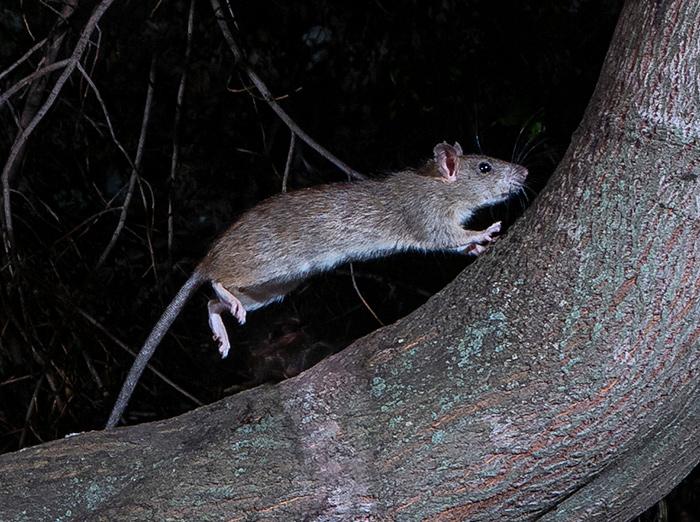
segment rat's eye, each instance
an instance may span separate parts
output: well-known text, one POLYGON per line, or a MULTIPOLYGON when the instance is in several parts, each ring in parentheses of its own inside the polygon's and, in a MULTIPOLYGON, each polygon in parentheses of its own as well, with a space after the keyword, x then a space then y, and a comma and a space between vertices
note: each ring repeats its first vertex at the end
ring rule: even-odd
POLYGON ((481 162, 478 166, 479 169, 481 173, 487 173, 491 171, 492 167, 490 163, 486 162, 481 162))

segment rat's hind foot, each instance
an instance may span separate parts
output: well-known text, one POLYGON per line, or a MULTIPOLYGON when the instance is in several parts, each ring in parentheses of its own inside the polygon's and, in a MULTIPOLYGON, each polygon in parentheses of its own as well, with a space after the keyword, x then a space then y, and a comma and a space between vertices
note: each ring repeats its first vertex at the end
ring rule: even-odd
POLYGON ((475 244, 468 245, 462 252, 467 255, 476 256, 480 255, 487 250, 486 246, 477 243, 473 243, 475 244))
POLYGON ((222 313, 228 310, 228 307, 223 303, 216 299, 208 301, 208 308, 209 324, 213 334, 213 339, 219 343, 219 351, 224 359, 227 356, 230 349, 230 344, 227 332, 221 316, 222 313))
POLYGON ((225 288, 221 283, 213 282, 212 286, 220 301, 228 306, 231 314, 237 319, 240 324, 244 324, 246 320, 246 311, 240 300, 225 288))

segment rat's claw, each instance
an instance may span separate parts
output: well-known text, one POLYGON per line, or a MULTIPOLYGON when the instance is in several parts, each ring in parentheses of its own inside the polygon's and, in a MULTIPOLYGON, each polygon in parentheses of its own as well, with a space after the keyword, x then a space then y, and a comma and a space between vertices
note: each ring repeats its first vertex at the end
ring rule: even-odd
POLYGON ((229 344, 228 338, 224 339, 218 339, 219 344, 219 348, 218 350, 221 355, 222 359, 227 357, 228 353, 230 349, 230 342, 229 344))
POLYGON ((227 357, 230 349, 230 343, 227 336, 220 338, 216 335, 211 336, 215 342, 216 341, 219 345, 218 350, 221 355, 222 359, 227 357))
POLYGON ((498 234, 501 230, 501 221, 494 223, 484 230, 478 232, 468 231, 469 234, 466 245, 459 247, 454 251, 469 255, 477 256, 486 251, 489 245, 496 241, 495 234, 498 234))
POLYGON ((464 250, 465 254, 474 256, 478 256, 484 252, 485 250, 486 252, 487 247, 479 244, 475 243, 470 245, 464 250))
POLYGON ((230 312, 238 321, 242 326, 246 321, 246 311, 240 301, 236 300, 236 303, 231 304, 230 312))
POLYGON ((219 351, 224 359, 227 356, 230 349, 230 344, 227 332, 221 316, 221 313, 227 309, 224 304, 217 300, 209 300, 208 307, 209 324, 213 335, 213 339, 219 343, 219 351))
POLYGON ((494 223, 481 233, 480 238, 480 242, 484 242, 489 243, 495 241, 494 235, 499 233, 501 230, 501 221, 494 223))
POLYGON ((495 234, 499 233, 501 230, 501 222, 499 221, 494 223, 487 228, 486 232, 489 237, 489 241, 493 240, 492 235, 495 234))

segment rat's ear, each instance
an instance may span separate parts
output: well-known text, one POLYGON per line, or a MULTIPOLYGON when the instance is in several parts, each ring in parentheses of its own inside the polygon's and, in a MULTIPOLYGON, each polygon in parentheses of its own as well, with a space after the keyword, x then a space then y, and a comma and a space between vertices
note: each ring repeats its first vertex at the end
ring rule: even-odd
POLYGON ((462 152, 461 146, 457 143, 453 146, 444 142, 434 146, 434 159, 441 177, 448 182, 452 182, 456 180, 460 159, 462 152))

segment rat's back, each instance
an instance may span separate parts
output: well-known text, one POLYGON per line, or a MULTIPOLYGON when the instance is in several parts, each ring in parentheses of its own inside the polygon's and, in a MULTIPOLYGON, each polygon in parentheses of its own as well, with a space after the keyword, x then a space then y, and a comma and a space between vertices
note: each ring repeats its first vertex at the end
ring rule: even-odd
POLYGON ((219 281, 226 287, 239 288, 263 283, 267 281, 294 280, 310 274, 329 269, 344 261, 374 257, 388 250, 400 249, 397 239, 406 235, 402 221, 390 207, 396 204, 388 200, 386 181, 364 181, 352 183, 339 183, 324 185, 273 196, 243 214, 214 244, 199 268, 209 279, 219 281))

